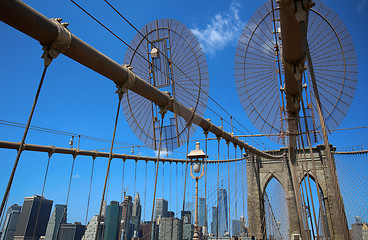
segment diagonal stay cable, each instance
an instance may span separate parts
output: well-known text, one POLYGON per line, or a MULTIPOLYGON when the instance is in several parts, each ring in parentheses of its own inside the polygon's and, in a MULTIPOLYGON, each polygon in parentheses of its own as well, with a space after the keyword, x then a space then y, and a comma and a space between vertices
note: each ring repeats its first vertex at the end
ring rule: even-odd
MULTIPOLYGON (((32 125, 30 125, 28 129, 33 130, 48 133, 57 134, 67 136, 77 136, 81 138, 83 138, 87 140, 103 142, 111 142, 111 140, 97 137, 90 136, 66 131, 57 130, 49 128, 40 127, 32 125)), ((12 127, 25 128, 26 124, 19 123, 11 121, 3 120, 0 119, 0 125, 10 126, 12 127)), ((115 141, 115 144, 123 145, 127 146, 123 148, 133 147, 130 143, 115 141)))
POLYGON ((40 93, 44 80, 48 65, 45 64, 44 68, 38 87, 34 100, 32 107, 23 136, 20 144, 18 150, 17 154, 11 174, 4 195, 0 208, 0 216, 2 215, 5 204, 6 203, 9 196, 9 194, 13 181, 15 173, 16 170, 19 162, 19 160, 24 148, 24 145, 28 132, 32 119, 35 109, 40 93))

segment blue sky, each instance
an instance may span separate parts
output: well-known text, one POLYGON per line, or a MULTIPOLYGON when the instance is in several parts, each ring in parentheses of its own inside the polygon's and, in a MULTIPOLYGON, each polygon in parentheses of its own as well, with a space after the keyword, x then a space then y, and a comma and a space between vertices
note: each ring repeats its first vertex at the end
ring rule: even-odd
MULTIPOLYGON (((251 124, 238 99, 234 81, 234 57, 237 41, 246 22, 263 2, 247 1, 135 1, 125 2, 111 0, 112 4, 139 29, 153 20, 165 18, 172 18, 181 22, 193 31, 204 49, 208 66, 210 82, 210 95, 246 127, 251 133, 259 133, 251 124)), ((61 54, 49 67, 33 120, 32 125, 107 139, 111 139, 117 100, 113 82, 71 60, 61 54)), ((43 66, 41 45, 36 41, 1 22, 0 27, 0 82, 0 120, 26 123, 43 66)), ((352 105, 340 127, 345 128, 367 125, 368 84, 366 80, 368 74, 366 57, 368 52, 366 41, 368 37, 368 0, 336 1, 329 0, 324 2, 335 11, 343 21, 351 34, 356 50, 359 71, 357 88, 352 105)), ((121 63, 127 47, 101 27, 69 1, 50 1, 48 5, 41 1, 24 1, 49 18, 59 17, 70 23, 69 29, 72 33, 114 60, 121 63)), ((40 193, 48 154, 26 152, 22 155, 8 203, 22 204, 24 197, 40 193)), ((77 158, 72 185, 69 213, 70 221, 84 221, 85 208, 88 189, 91 158, 77 158)), ((137 33, 102 0, 77 2, 128 43, 137 33)), ((46 187, 46 197, 53 199, 57 203, 65 203, 68 179, 72 157, 54 155, 50 167, 50 175, 46 187)), ((331 135, 330 142, 340 148, 368 143, 366 129, 335 132, 331 135)), ((40 132, 30 130, 27 143, 67 147, 70 137, 40 132)), ((0 195, 3 196, 10 172, 16 155, 16 151, 0 149, 0 195)), ((106 160, 97 159, 91 212, 96 213, 100 199, 106 164, 106 160)), ((141 144, 121 114, 118 128, 117 141, 127 143, 127 146, 141 144)), ((113 170, 111 174, 111 189, 108 200, 120 200, 121 162, 113 160, 113 170)), ((0 140, 17 142, 21 140, 23 129, 0 125, 0 140)), ((125 176, 130 181, 124 183, 129 186, 128 194, 133 194, 134 163, 127 161, 125 176)), ((101 149, 109 147, 109 143, 90 141, 82 139, 80 149, 101 149)), ((264 149, 276 149, 280 146, 266 139, 261 139, 264 144, 247 140, 251 144, 264 149)), ((230 121, 230 117, 209 100, 208 106, 230 121)), ((221 125, 220 119, 207 110, 204 116, 216 124, 221 125)), ((138 163, 137 179, 144 179, 144 163, 138 163)), ((174 151, 174 157, 184 158, 186 147, 184 146, 174 151)), ((138 152, 143 155, 155 156, 154 151, 141 147, 138 152)), ((209 144, 209 155, 217 155, 216 143, 209 144)), ((191 139, 202 139, 204 134, 198 129, 191 139)), ((121 153, 130 153, 132 148, 122 148, 115 151, 121 153)), ((136 189, 142 193, 143 184, 141 180, 136 189)), ((226 148, 222 146, 221 155, 227 155, 226 148)), ((231 131, 231 126, 224 124, 225 131, 231 131)), ((235 134, 249 133, 243 129, 235 134)), ((147 197, 147 206, 151 205, 151 199, 147 197)), ((158 188, 159 197, 162 186, 158 188)), ((194 142, 189 148, 194 149, 194 142)), ((169 191, 165 190, 166 199, 169 191)))

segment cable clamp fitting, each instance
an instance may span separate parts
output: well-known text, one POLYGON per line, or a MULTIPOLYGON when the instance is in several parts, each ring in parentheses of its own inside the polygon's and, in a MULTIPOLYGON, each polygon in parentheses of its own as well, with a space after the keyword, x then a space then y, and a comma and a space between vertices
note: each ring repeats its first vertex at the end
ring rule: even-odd
POLYGON ((115 92, 116 93, 117 93, 120 100, 121 100, 123 96, 127 91, 127 90, 126 88, 122 86, 116 85, 117 89, 115 92))
POLYGON ((209 128, 207 129, 203 129, 203 133, 206 137, 206 139, 209 133, 209 128))
POLYGON ((136 76, 133 72, 132 69, 134 68, 130 66, 131 65, 125 64, 121 66, 126 70, 128 77, 127 75, 125 83, 122 86, 127 89, 128 89, 132 88, 135 84, 136 76))
POLYGON ((72 36, 68 28, 69 23, 61 23, 62 19, 60 18, 52 18, 52 19, 55 23, 58 29, 58 36, 56 40, 49 46, 43 46, 44 51, 41 57, 42 58, 44 59, 44 63, 45 67, 48 67, 54 58, 55 58, 61 53, 63 53, 70 48, 70 44, 71 42, 72 36))
POLYGON ((174 98, 171 97, 171 93, 167 91, 162 92, 166 94, 169 96, 169 101, 165 106, 161 107, 160 108, 159 113, 164 116, 167 112, 167 110, 173 106, 173 102, 174 98))
POLYGON ((26 146, 26 144, 24 143, 22 144, 21 142, 18 149, 18 152, 23 152, 25 150, 26 146))
POLYGON ((123 67, 127 74, 127 75, 125 79, 127 80, 121 85, 118 85, 117 83, 116 87, 118 88, 115 92, 119 94, 119 99, 121 99, 126 92, 127 94, 128 89, 132 88, 134 86, 135 82, 136 75, 135 77, 135 75, 131 70, 134 68, 127 64, 125 64, 121 66, 123 67))
POLYGON ((92 157, 93 158, 93 162, 98 156, 98 152, 99 151, 95 150, 92 157))
POLYGON ((51 157, 55 152, 56 149, 54 145, 49 146, 51 147, 51 149, 48 153, 50 159, 51 157))
POLYGON ((72 155, 74 160, 79 154, 79 149, 75 149, 75 151, 72 155))
POLYGON ((296 0, 295 2, 291 3, 291 8, 292 12, 294 12, 296 20, 299 22, 297 23, 305 22, 306 20, 307 12, 310 8, 314 6, 314 2, 313 4, 312 1, 308 0, 296 0))

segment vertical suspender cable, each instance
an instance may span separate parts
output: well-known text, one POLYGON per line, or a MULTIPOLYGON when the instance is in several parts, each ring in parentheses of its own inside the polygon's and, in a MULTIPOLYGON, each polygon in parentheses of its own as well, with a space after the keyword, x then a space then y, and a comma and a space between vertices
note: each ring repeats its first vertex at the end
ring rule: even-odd
POLYGON ((136 194, 136 182, 137 168, 137 164, 138 160, 135 161, 135 166, 134 181, 134 189, 133 194, 134 192, 133 197, 134 198, 136 194))
POLYGON ((147 178, 147 163, 148 163, 146 160, 145 171, 145 181, 144 196, 144 209, 143 220, 146 219, 146 194, 147 178))
POLYGON ((94 170, 94 166, 96 157, 95 155, 93 158, 92 166, 91 175, 90 182, 89 191, 87 205, 86 215, 85 222, 85 227, 87 224, 89 209, 90 199, 92 184, 94 170))
POLYGON ((228 204, 229 202, 228 207, 229 205, 228 214, 228 225, 230 230, 230 223, 231 209, 230 205, 231 207, 230 191, 231 187, 230 182, 230 160, 229 162, 230 158, 230 150, 229 146, 230 142, 227 142, 228 161, 228 204))
MULTIPOLYGON (((77 155, 73 155, 73 158, 71 170, 69 181, 67 196, 66 203, 66 208, 64 208, 64 212, 62 218, 62 219, 66 217, 68 205, 70 192, 72 179, 73 177, 73 173, 74 169, 75 161, 77 155)), ((63 236, 63 232, 64 228, 61 229, 60 239, 64 239, 61 237, 63 236)), ((35 228, 34 232, 36 230, 36 226, 35 228)), ((37 226, 37 222, 36 220, 36 224, 37 226)), ((41 206, 41 203, 40 204, 41 206)))
MULTIPOLYGON (((186 163, 185 168, 184 183, 183 196, 183 200, 182 211, 186 210, 185 209, 185 202, 186 186, 187 174, 188 160, 188 156, 187 158, 189 151, 189 138, 190 128, 191 124, 188 124, 188 133, 186 153, 186 163)), ((183 232, 183 223, 181 226, 181 232, 183 232)), ((182 217, 182 222, 183 220, 183 215, 182 217)), ((182 237, 184 236, 182 235, 181 235, 182 237)))
MULTIPOLYGON (((44 190, 47 177, 49 165, 51 157, 53 153, 53 151, 49 153, 49 155, 46 169, 45 174, 43 185, 41 196, 43 197, 44 195, 44 190)), ((35 235, 35 234, 38 222, 39 216, 41 210, 42 200, 43 200, 41 197, 40 202, 40 203, 38 207, 37 215, 34 229, 33 234, 33 238, 35 235)))
MULTIPOLYGON (((46 168, 45 175, 44 179, 43 186, 41 194, 42 198, 44 195, 44 191, 47 177, 48 173, 49 165, 51 157, 53 153, 54 149, 53 148, 53 152, 52 150, 48 155, 47 167, 46 168)), ((37 214, 36 221, 33 234, 33 238, 35 235, 36 229, 38 221, 40 211, 41 211, 42 200, 41 198, 40 203, 37 214)))
MULTIPOLYGON (((242 176, 242 214, 244 218, 245 216, 245 202, 244 187, 244 158, 241 162, 242 176)), ((243 157, 243 150, 241 147, 241 157, 243 157)))
POLYGON ((205 208, 205 216, 204 223, 208 233, 207 211, 207 179, 208 171, 207 167, 208 151, 208 145, 207 147, 208 141, 207 142, 208 135, 208 131, 205 130, 204 132, 205 136, 205 168, 205 208))
POLYGON ((104 186, 102 196, 99 213, 98 220, 98 222, 95 235, 95 240, 99 239, 98 238, 98 236, 99 226, 101 222, 101 218, 102 210, 105 198, 106 187, 108 179, 109 173, 112 157, 112 153, 115 139, 116 131, 118 120, 120 109, 121 102, 122 98, 122 90, 120 87, 118 90, 119 101, 118 102, 117 110, 114 127, 113 135, 112 139, 111 144, 109 155, 108 164, 106 172, 104 186))
POLYGON ((164 122, 165 113, 162 113, 162 118, 160 130, 159 143, 158 152, 156 162, 155 181, 154 189, 153 202, 151 218, 151 239, 153 240, 155 231, 154 224, 154 216, 155 204, 156 196, 157 182, 159 167, 159 161, 161 149, 162 137, 163 122, 164 122))
POLYGON ((164 166, 165 162, 163 162, 162 165, 162 198, 165 199, 164 190, 165 181, 164 178, 164 170, 165 164, 164 166))
POLYGON ((127 160, 123 159, 122 168, 122 177, 121 192, 121 201, 119 202, 123 202, 124 188, 124 183, 125 167, 125 161, 127 160))
MULTIPOLYGON (((176 165, 176 187, 178 187, 178 163, 174 164, 176 165)), ((176 211, 177 213, 179 209, 178 208, 178 201, 179 203, 178 198, 178 190, 175 191, 176 195, 176 211)))
MULTIPOLYGON (((235 218, 237 221, 237 186, 238 188, 237 183, 237 161, 235 161, 235 186, 234 184, 235 188, 235 218)), ((234 146, 235 150, 234 159, 236 159, 237 155, 237 148, 235 144, 234 146)), ((230 229, 231 229, 229 224, 229 231, 230 233, 230 229)), ((237 227, 236 228, 237 230, 237 227)))
MULTIPOLYGON (((216 225, 217 229, 216 240, 218 236, 219 238, 219 201, 218 196, 219 198, 218 190, 220 188, 219 179, 219 174, 220 164, 219 166, 220 158, 220 142, 221 138, 219 137, 217 137, 218 143, 218 149, 217 160, 218 158, 217 165, 217 187, 218 189, 215 189, 217 197, 217 227, 216 225)), ((222 118, 221 121, 222 123, 222 118)))
MULTIPOLYGON (((171 161, 169 164, 169 197, 170 209, 172 208, 171 197, 172 186, 171 184, 172 180, 171 167, 171 161)), ((172 159, 173 161, 173 158, 172 159)))
POLYGON ((46 169, 45 174, 43 185, 42 192, 41 191, 41 196, 44 196, 44 191, 47 177, 49 168, 50 160, 54 150, 48 154, 48 160, 46 169))

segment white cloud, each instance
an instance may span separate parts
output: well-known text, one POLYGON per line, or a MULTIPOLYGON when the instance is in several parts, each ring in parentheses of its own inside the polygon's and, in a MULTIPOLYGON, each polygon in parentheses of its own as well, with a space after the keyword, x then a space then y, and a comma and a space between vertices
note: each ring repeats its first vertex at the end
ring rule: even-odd
POLYGON ((80 178, 80 176, 81 175, 77 174, 73 176, 73 179, 80 178))
POLYGON ((356 11, 360 14, 364 12, 367 6, 368 1, 366 0, 362 0, 361 2, 360 0, 355 8, 356 11))
MULTIPOLYGON (((162 149, 160 152, 160 156, 161 158, 165 158, 171 155, 172 153, 169 151, 165 149, 162 149)), ((158 152, 157 150, 154 151, 155 153, 156 158, 158 156, 158 152)))
POLYGON ((239 16, 239 9, 241 6, 240 4, 233 1, 229 8, 227 12, 223 13, 219 13, 211 18, 211 22, 207 25, 205 29, 201 29, 195 28, 191 30, 195 36, 196 36, 200 43, 204 52, 212 54, 225 48, 229 44, 237 41, 239 36, 245 25, 241 20, 239 16))

